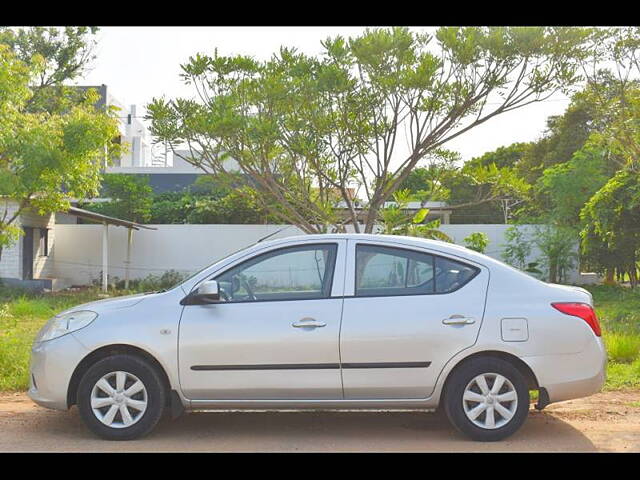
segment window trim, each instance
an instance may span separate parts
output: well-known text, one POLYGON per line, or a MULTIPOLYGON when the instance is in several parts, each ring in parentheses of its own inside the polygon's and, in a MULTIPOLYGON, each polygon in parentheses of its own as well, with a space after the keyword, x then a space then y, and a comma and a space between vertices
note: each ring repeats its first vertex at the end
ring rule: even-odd
MULTIPOLYGON (((274 256, 285 250, 298 251, 312 250, 316 247, 329 247, 333 250, 325 269, 325 276, 328 272, 327 283, 325 287, 323 284, 323 290, 326 288, 326 292, 322 291, 320 296, 303 298, 271 299, 262 299, 247 301, 223 301, 212 303, 207 303, 206 305, 248 304, 271 302, 320 300, 340 297, 331 297, 335 275, 336 264, 340 245, 338 242, 317 242, 294 245, 288 245, 254 255, 237 263, 230 265, 222 270, 217 272, 212 276, 204 280, 215 280, 219 277, 234 269, 261 257, 274 256)), ((183 305, 202 305, 199 303, 192 303, 187 300, 197 290, 197 286, 183 301, 187 301, 183 305)))
POLYGON ((392 246, 384 244, 361 242, 356 242, 354 246, 353 281, 353 295, 345 298, 365 298, 388 297, 422 296, 441 295, 447 295, 455 292, 463 288, 478 276, 481 271, 480 267, 473 265, 461 260, 455 259, 429 251, 425 251, 399 246, 392 246), (379 247, 397 250, 406 251, 413 253, 420 253, 426 255, 430 255, 433 257, 434 272, 434 291, 430 293, 421 292, 401 294, 394 293, 370 295, 358 295, 357 280, 357 250, 360 245, 371 247, 379 247), (436 289, 437 286, 435 274, 435 263, 437 258, 460 263, 473 269, 474 273, 466 282, 455 289, 445 292, 437 292, 436 289))

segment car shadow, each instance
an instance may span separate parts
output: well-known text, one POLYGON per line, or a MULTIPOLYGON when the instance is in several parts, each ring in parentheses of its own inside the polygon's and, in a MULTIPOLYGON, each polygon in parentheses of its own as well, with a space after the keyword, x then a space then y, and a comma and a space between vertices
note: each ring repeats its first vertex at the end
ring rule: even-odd
POLYGON ((20 421, 0 419, 4 433, 0 434, 0 450, 43 451, 154 451, 323 452, 422 452, 495 451, 523 452, 542 451, 597 452, 593 443, 581 432, 568 423, 545 412, 530 412, 529 417, 521 429, 512 436, 500 442, 486 443, 471 441, 452 427, 442 413, 406 412, 239 412, 191 413, 174 420, 165 417, 153 432, 143 439, 123 442, 110 442, 99 439, 86 429, 75 407, 67 412, 52 412, 39 408, 19 413, 20 421), (6 439, 5 435, 11 436, 11 442, 6 439), (10 432, 15 428, 15 435, 10 432))

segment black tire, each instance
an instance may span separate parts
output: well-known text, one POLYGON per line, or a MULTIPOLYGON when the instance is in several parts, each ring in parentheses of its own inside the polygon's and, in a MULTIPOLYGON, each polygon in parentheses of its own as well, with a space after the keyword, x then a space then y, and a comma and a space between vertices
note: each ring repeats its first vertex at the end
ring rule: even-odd
POLYGON ((452 425, 459 431, 477 441, 499 441, 513 434, 522 426, 528 414, 529 406, 529 394, 526 382, 522 374, 509 362, 493 357, 477 357, 463 364, 455 370, 447 383, 443 401, 446 414, 452 425), (463 405, 463 394, 468 384, 479 375, 493 373, 502 375, 513 385, 517 398, 517 403, 513 416, 506 424, 494 429, 487 429, 476 425, 466 415, 463 405))
POLYGON ((99 360, 87 370, 80 381, 77 393, 77 403, 80 414, 84 422, 91 431, 101 437, 110 440, 129 440, 139 438, 152 431, 164 413, 166 402, 166 392, 165 387, 156 369, 146 361, 134 355, 120 354, 99 360), (146 397, 147 405, 140 418, 135 421, 130 427, 114 428, 104 424, 98 419, 91 406, 91 394, 95 384, 104 376, 115 371, 124 371, 135 376, 143 383, 146 390, 146 397))

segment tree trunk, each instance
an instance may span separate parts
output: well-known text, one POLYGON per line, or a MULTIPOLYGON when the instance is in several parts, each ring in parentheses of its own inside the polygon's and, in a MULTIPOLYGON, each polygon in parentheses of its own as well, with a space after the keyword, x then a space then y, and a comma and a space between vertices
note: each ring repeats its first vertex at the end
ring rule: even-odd
POLYGON ((606 285, 614 285, 615 283, 614 277, 615 271, 615 269, 611 268, 610 268, 606 270, 605 274, 605 278, 603 283, 606 285))
POLYGON ((557 283, 558 268, 557 261, 553 259, 551 259, 549 266, 549 282, 552 283, 557 283))

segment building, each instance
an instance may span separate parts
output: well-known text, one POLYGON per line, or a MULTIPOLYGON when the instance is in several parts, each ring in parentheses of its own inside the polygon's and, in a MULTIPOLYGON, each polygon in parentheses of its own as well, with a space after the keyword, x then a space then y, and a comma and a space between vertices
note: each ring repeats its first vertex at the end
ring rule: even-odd
MULTIPOLYGON (((155 158, 155 162, 151 165, 139 166, 127 166, 123 165, 106 167, 105 173, 113 174, 146 175, 149 179, 149 184, 156 194, 168 192, 180 192, 185 190, 192 186, 200 176, 207 175, 203 170, 195 166, 184 159, 192 156, 188 150, 178 150, 174 153, 169 149, 162 149, 162 144, 157 145, 159 153, 155 158)), ((231 159, 225 161, 224 165, 226 169, 233 170, 238 170, 236 162, 231 159)))
POLYGON ((146 126, 142 120, 143 115, 139 108, 135 105, 131 105, 127 108, 115 97, 111 93, 106 84, 96 86, 78 86, 73 88, 85 91, 89 89, 95 89, 100 97, 95 106, 99 108, 106 108, 112 106, 118 107, 118 116, 120 120, 119 126, 120 134, 119 138, 115 139, 115 143, 127 144, 127 148, 120 158, 114 160, 114 167, 150 167, 154 165, 152 153, 152 147, 151 136, 146 126))
MULTIPOLYGON (((29 209, 24 210, 16 220, 14 225, 21 228, 24 233, 17 242, 3 249, 0 259, 0 283, 35 290, 59 290, 72 285, 70 278, 60 278, 61 265, 76 271, 82 264, 83 258, 74 257, 66 260, 56 257, 55 233, 56 229, 56 215, 62 214, 68 217, 82 218, 91 222, 102 224, 101 260, 94 256, 92 260, 99 265, 102 288, 106 292, 109 275, 109 249, 110 245, 109 234, 109 225, 127 228, 126 250, 125 281, 128 287, 133 230, 155 230, 155 228, 77 208, 72 206, 68 211, 42 215, 29 209)), ((0 202, 2 211, 6 211, 8 216, 12 216, 18 209, 18 204, 11 199, 3 198, 0 202)))
MULTIPOLYGON (((39 215, 35 212, 27 211, 21 214, 16 221, 16 226, 21 227, 24 233, 15 244, 3 248, 0 260, 0 280, 10 285, 14 284, 39 289, 45 288, 50 289, 59 288, 52 276, 52 249, 54 242, 55 228, 55 214, 39 215)), ((6 210, 9 217, 17 211, 17 204, 11 200, 5 199, 0 199, 0 213, 6 210)))
MULTIPOLYGON (((408 202, 406 210, 409 213, 414 214, 424 208, 429 209, 429 213, 423 222, 428 222, 434 220, 439 219, 442 224, 449 224, 452 211, 446 202, 438 201, 419 202, 418 201, 408 202)), ((357 203, 354 207, 355 212, 358 219, 361 223, 365 223, 365 207, 357 203)), ((342 201, 338 205, 338 209, 342 211, 342 215, 346 218, 349 214, 346 202, 342 201)), ((384 203, 384 207, 395 205, 395 201, 389 201, 384 203)))

